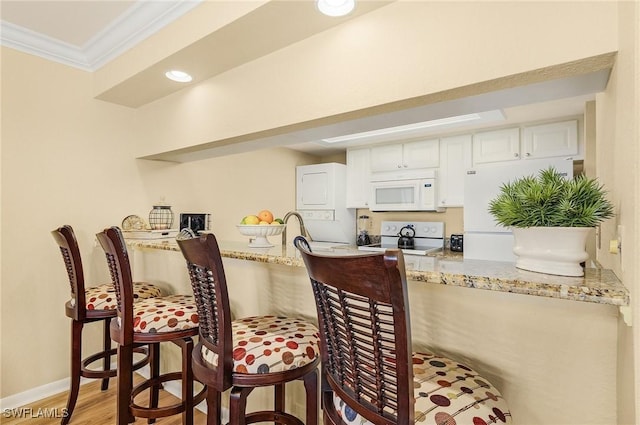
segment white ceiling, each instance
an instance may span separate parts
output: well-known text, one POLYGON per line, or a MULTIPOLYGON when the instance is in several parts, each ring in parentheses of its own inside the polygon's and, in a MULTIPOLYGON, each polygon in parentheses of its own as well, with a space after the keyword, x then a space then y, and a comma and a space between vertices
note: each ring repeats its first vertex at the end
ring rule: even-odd
POLYGON ((58 2, 46 1, 26 1, 2 1, 2 19, 11 23, 71 45, 80 48, 87 44, 91 39, 102 31, 134 5, 135 1, 62 1, 58 2))
MULTIPOLYGON (((108 0, 104 1, 86 0, 59 1, 55 0, 34 1, 29 0, 0 0, 1 40, 3 45, 93 72, 198 5, 201 0, 168 0, 158 1, 108 0)), ((533 97, 531 91, 507 91, 480 97, 475 111, 460 111, 453 105, 436 104, 422 107, 420 116, 438 117, 502 108, 507 118, 504 122, 448 129, 448 132, 470 131, 478 128, 522 122, 540 121, 583 114, 585 102, 594 98, 596 92, 603 90, 608 80, 607 72, 579 85, 572 81, 565 89, 553 84, 537 87, 533 97)), ((276 138, 280 140, 287 140, 287 147, 318 155, 328 155, 342 151, 353 144, 343 143, 330 146, 319 141, 320 139, 346 133, 364 131, 372 127, 371 121, 386 122, 385 126, 393 126, 422 120, 409 118, 415 111, 408 110, 398 113, 371 117, 367 119, 351 121, 276 138)), ((440 135, 437 130, 425 130, 422 135, 440 135)), ((466 107, 474 103, 465 98, 466 107)), ((380 142, 393 140, 388 138, 374 140, 380 142)), ((364 140, 356 143, 362 144, 373 141, 364 140)), ((274 146, 284 142, 273 141, 274 146)), ((261 140, 260 144, 265 147, 265 140, 261 140)), ((247 143, 247 149, 254 143, 247 143)))
POLYGON ((127 0, 72 0, 68 1, 46 0, 0 0, 0 34, 2 45, 40 56, 44 58, 89 71, 94 71, 173 21, 199 4, 203 0, 165 0, 161 1, 127 0))

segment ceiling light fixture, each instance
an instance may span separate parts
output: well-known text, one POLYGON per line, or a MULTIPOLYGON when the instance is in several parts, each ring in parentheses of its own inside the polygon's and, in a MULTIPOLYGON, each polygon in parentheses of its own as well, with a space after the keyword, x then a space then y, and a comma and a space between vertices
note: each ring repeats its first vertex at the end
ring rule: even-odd
POLYGON ((362 139, 371 138, 378 136, 416 132, 420 130, 429 129, 437 127, 454 127, 462 124, 473 123, 486 122, 504 119, 504 114, 499 110, 455 116, 422 122, 400 126, 386 128, 324 139, 321 140, 327 143, 337 143, 362 139))
POLYGON ((165 73, 165 76, 169 79, 177 82, 186 83, 191 82, 193 78, 192 77, 191 75, 185 72, 177 70, 170 70, 165 73))
POLYGON ((319 11, 328 16, 337 17, 346 15, 353 11, 355 7, 355 0, 317 0, 316 4, 319 11))

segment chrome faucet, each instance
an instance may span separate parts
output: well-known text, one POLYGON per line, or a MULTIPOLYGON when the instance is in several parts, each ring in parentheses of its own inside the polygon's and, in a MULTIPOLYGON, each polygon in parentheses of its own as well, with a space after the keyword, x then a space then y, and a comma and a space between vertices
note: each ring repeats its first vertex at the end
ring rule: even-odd
POLYGON ((300 231, 301 235, 305 237, 308 241, 312 241, 310 234, 307 231, 304 225, 303 218, 299 213, 294 211, 290 211, 284 216, 283 220, 283 224, 285 225, 284 229, 282 233, 282 245, 286 247, 287 239, 287 227, 286 227, 288 220, 291 216, 295 216, 298 220, 300 225, 300 231))

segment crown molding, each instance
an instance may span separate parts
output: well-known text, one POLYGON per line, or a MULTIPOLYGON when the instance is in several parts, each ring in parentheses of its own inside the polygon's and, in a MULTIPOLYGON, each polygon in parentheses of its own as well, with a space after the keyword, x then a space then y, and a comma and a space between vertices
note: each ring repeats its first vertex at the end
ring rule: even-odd
POLYGON ((139 1, 118 18, 93 37, 83 46, 79 47, 11 23, 4 20, 0 21, 0 44, 20 51, 87 71, 95 71, 126 51, 172 22, 198 5, 203 0, 181 0, 179 1, 139 1))
POLYGON ((8 47, 30 54, 67 65, 89 71, 93 70, 87 60, 85 54, 76 46, 47 36, 30 30, 3 20, 0 23, 0 41, 2 45, 8 47))

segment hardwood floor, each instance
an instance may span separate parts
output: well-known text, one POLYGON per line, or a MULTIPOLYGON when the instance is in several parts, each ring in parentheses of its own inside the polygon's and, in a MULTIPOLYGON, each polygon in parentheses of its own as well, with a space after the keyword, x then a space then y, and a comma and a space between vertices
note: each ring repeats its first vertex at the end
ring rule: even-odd
MULTIPOLYGON (((109 390, 102 392, 100 388, 100 381, 96 380, 81 386, 77 403, 69 425, 115 424, 116 388, 116 379, 111 379, 109 390)), ((16 425, 20 424, 39 425, 59 425, 63 411, 67 401, 68 392, 64 392, 10 411, 3 411, 0 421, 3 425, 16 425)), ((166 418, 159 419, 155 422, 162 425, 181 425, 181 414, 166 418)), ((173 403, 178 399, 165 391, 161 391, 160 406, 173 403)), ((201 425, 206 423, 206 414, 195 408, 194 413, 194 425, 201 425)), ((134 423, 138 425, 147 424, 146 418, 138 418, 134 423)), ((139 379, 138 375, 133 375, 139 379)))

